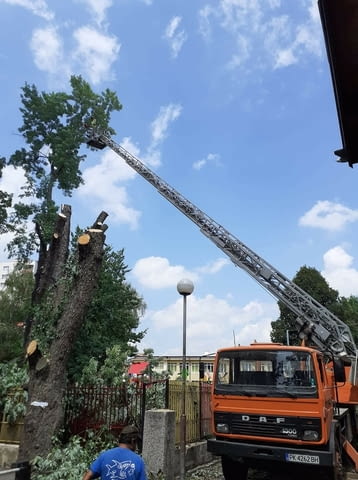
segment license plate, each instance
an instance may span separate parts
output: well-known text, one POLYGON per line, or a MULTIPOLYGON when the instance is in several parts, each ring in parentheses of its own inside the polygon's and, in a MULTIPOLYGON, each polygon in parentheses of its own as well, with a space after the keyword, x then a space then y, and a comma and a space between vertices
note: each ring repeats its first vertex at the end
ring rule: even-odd
POLYGON ((291 462, 299 463, 312 464, 319 464, 319 456, 311 455, 292 454, 288 453, 284 456, 286 457, 286 461, 291 462))

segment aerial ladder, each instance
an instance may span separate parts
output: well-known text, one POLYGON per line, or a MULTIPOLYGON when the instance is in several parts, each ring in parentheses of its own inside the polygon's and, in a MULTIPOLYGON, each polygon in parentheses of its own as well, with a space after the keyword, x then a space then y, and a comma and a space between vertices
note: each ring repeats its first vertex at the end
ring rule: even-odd
POLYGON ((310 340, 323 352, 329 355, 352 360, 357 359, 357 349, 350 330, 346 324, 302 289, 253 251, 237 238, 187 199, 150 169, 141 161, 116 142, 109 135, 97 131, 95 127, 87 130, 86 142, 91 148, 98 149, 109 147, 140 175, 155 187, 160 194, 199 227, 200 231, 206 236, 223 252, 227 255, 234 264, 244 270, 276 298, 284 304, 297 315, 296 320, 298 330, 309 336, 310 340))
MULTIPOLYGON (((227 413, 232 407, 231 418, 240 418, 240 411, 251 403, 251 396, 255 394, 250 392, 248 398, 241 397, 239 402, 229 400, 236 397, 220 393, 217 397, 215 384, 212 391, 213 429, 216 437, 208 440, 208 450, 221 457, 225 480, 237 479, 240 472, 240 478, 247 479, 247 462, 255 462, 263 456, 266 460, 268 450, 277 462, 286 462, 287 458, 306 462, 310 461, 328 463, 332 469, 334 480, 341 478, 340 460, 343 448, 358 472, 358 454, 352 443, 358 432, 357 406, 358 402, 357 359, 357 349, 350 330, 346 324, 224 228, 192 203, 150 169, 136 157, 113 140, 110 135, 99 131, 96 127, 87 129, 86 142, 93 149, 110 148, 141 176, 154 186, 159 193, 185 215, 223 252, 229 257, 234 264, 244 270, 272 295, 296 314, 296 326, 300 334, 300 338, 309 338, 327 362, 327 372, 331 371, 335 379, 332 384, 324 382, 313 404, 316 408, 314 421, 322 422, 322 438, 318 450, 308 442, 306 450, 302 450, 304 444, 289 438, 287 445, 283 446, 284 440, 266 434, 262 437, 232 434, 228 441, 217 429, 217 418, 222 429, 220 407, 227 413), (333 402, 328 400, 324 391, 328 388, 333 402), (339 363, 345 372, 342 376, 336 368, 339 363), (326 406, 321 410, 321 398, 326 398, 326 406), (327 415, 333 421, 327 423, 327 415), (332 407, 335 413, 331 417, 332 407), (337 382, 342 382, 337 389, 337 382)), ((290 434, 298 431, 297 422, 307 420, 306 415, 314 415, 305 411, 307 405, 293 393, 287 391, 285 395, 292 398, 276 399, 273 404, 268 397, 255 403, 260 412, 258 418, 274 420, 272 409, 280 405, 282 409, 293 408, 292 415, 284 419, 293 427, 281 430, 290 434)), ((251 346, 251 348, 269 349, 268 344, 251 346)), ((247 419, 252 417, 241 413, 241 417, 247 419)), ((274 349, 280 349, 279 344, 272 344, 274 349)), ((216 362, 220 361, 218 355, 216 362)))

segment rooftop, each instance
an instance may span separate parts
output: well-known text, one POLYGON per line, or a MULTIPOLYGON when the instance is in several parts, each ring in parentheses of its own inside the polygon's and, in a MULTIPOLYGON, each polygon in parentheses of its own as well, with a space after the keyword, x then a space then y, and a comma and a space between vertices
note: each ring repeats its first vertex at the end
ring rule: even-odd
POLYGON ((351 167, 358 162, 358 111, 356 107, 358 98, 358 63, 357 59, 358 43, 358 2, 354 0, 318 0, 328 59, 330 67, 342 141, 342 148, 338 148, 334 153, 338 156, 337 162, 347 162, 351 167))

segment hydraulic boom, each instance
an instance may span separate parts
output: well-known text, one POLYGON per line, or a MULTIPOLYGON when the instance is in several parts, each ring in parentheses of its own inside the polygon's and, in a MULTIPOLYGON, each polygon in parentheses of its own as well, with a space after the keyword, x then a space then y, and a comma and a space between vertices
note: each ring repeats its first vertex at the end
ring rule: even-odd
POLYGON ((107 146, 120 156, 132 168, 155 187, 155 189, 198 226, 203 234, 205 235, 227 255, 235 265, 243 269, 280 301, 297 315, 297 326, 299 330, 309 332, 311 341, 324 352, 342 357, 356 357, 357 349, 348 326, 293 282, 286 277, 187 199, 147 167, 141 161, 118 144, 105 134, 99 133, 94 129, 88 130, 87 144, 93 148, 102 149, 107 146))

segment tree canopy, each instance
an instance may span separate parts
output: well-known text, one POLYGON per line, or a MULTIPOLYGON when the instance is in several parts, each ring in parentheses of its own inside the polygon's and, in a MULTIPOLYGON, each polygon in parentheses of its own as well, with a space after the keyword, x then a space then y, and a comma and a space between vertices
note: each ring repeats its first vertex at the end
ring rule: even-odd
POLYGON ((70 80, 71 92, 39 92, 35 85, 25 84, 22 88, 21 100, 22 104, 21 111, 24 124, 18 129, 27 145, 13 153, 8 160, 0 159, 0 173, 5 164, 24 169, 27 184, 23 185, 21 199, 12 205, 12 211, 7 217, 5 207, 9 206, 11 198, 7 192, 0 192, 0 223, 3 231, 13 231, 15 235, 14 240, 8 245, 10 255, 28 259, 39 247, 42 254, 50 242, 57 209, 53 196, 55 189, 66 196, 71 196, 74 189, 78 188, 83 181, 80 166, 86 155, 80 152, 86 130, 86 125, 95 117, 97 125, 111 133, 115 132, 109 125, 111 113, 120 110, 122 106, 115 92, 107 89, 100 94, 94 93, 89 84, 80 76, 72 76, 70 80), (35 230, 28 232, 27 222, 31 218, 35 224, 35 230))
MULTIPOLYGON (((338 291, 331 288, 327 282, 317 269, 311 267, 303 266, 298 271, 293 279, 294 283, 301 288, 334 314, 341 320, 349 326, 356 344, 358 344, 358 297, 352 296, 348 298, 340 297, 338 291)), ((298 334, 295 320, 296 314, 291 311, 284 303, 278 302, 280 313, 279 318, 275 321, 271 322, 271 341, 286 344, 288 333, 290 344, 299 344, 298 334)))
MULTIPOLYGON (((338 297, 338 291, 331 288, 317 269, 311 267, 303 266, 299 270, 293 279, 294 283, 310 295, 322 305, 333 312, 332 308, 337 303, 338 297)), ((286 305, 279 301, 278 304, 280 311, 280 317, 275 321, 271 322, 271 341, 287 344, 287 332, 289 332, 290 339, 290 343, 295 344, 299 343, 295 320, 296 316, 286 305)))

